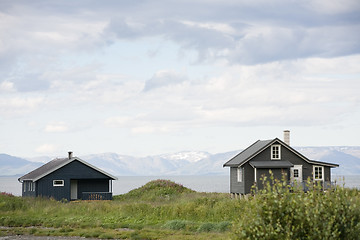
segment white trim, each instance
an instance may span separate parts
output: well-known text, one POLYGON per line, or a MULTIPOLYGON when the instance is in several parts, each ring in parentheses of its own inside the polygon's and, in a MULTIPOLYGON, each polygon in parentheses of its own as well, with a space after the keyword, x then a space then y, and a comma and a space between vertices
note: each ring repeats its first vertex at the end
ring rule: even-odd
POLYGON ((294 166, 290 168, 290 178, 291 182, 297 181, 298 182, 303 182, 302 165, 294 165, 294 166), (298 177, 295 177, 294 174, 295 170, 298 170, 298 177))
POLYGON ((237 170, 237 181, 239 182, 243 182, 243 168, 242 167, 238 167, 237 170))
POLYGON ((254 181, 256 184, 257 180, 257 169, 258 168, 254 167, 254 181))
POLYGON ((271 145, 271 160, 281 160, 281 145, 279 144, 275 144, 271 145), (277 152, 278 151, 277 157, 274 157, 274 153, 273 155, 274 149, 276 147, 278 148, 277 152))
POLYGON ((315 165, 313 167, 313 180, 318 181, 323 181, 324 179, 324 168, 323 166, 315 165), (315 170, 316 168, 320 168, 321 170, 321 178, 315 178, 315 170))
POLYGON ((53 186, 56 187, 60 187, 64 186, 64 180, 53 180, 53 186))
POLYGON ((70 180, 70 184, 71 194, 70 194, 71 196, 71 200, 75 200, 78 199, 78 180, 70 180))

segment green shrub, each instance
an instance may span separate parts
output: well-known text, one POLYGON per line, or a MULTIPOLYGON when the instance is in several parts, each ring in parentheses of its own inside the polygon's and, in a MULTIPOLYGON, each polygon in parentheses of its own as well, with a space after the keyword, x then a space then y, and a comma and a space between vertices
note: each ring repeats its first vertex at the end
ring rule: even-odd
POLYGON ((246 206, 235 222, 233 229, 233 238, 236 239, 358 239, 360 232, 360 195, 358 190, 344 188, 340 187, 326 192, 322 191, 320 186, 314 186, 309 180, 308 183, 310 190, 306 193, 301 191, 293 192, 293 189, 289 188, 286 181, 280 181, 274 180, 272 176, 269 181, 264 182, 264 189, 258 191, 254 198, 248 201, 246 206))
POLYGON ((217 231, 221 232, 225 232, 226 231, 231 227, 231 223, 229 221, 226 221, 218 223, 216 227, 217 231))
POLYGON ((198 229, 198 232, 205 232, 216 231, 216 224, 208 222, 201 224, 198 229))

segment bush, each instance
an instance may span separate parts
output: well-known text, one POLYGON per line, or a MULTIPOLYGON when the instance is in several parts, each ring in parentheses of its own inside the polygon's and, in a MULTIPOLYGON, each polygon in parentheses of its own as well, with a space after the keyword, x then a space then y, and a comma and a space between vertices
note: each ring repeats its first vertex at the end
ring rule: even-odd
POLYGON ((199 232, 206 232, 215 231, 216 229, 216 224, 208 222, 206 223, 204 223, 199 226, 198 231, 199 232))
POLYGON ((221 232, 225 232, 226 231, 230 228, 231 224, 230 222, 226 221, 218 223, 216 229, 217 227, 217 231, 221 232))
POLYGON ((264 184, 265 188, 257 193, 254 198, 250 199, 234 225, 233 230, 233 238, 236 239, 358 239, 360 232, 360 195, 358 190, 343 188, 339 187, 331 191, 323 192, 320 186, 313 186, 309 180, 308 183, 310 190, 306 193, 300 191, 295 193, 288 186, 286 181, 278 181, 271 178, 272 184, 267 180, 264 184))

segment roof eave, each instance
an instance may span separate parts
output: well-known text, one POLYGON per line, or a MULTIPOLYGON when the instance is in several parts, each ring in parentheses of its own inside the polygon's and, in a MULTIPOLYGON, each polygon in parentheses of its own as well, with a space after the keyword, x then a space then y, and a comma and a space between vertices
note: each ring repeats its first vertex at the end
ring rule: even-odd
POLYGON ((332 167, 332 168, 339 167, 339 164, 336 164, 324 162, 312 160, 310 160, 310 163, 316 165, 314 164, 318 165, 332 167))
MULTIPOLYGON (((31 179, 19 178, 19 181, 31 181, 35 182, 46 176, 72 162, 75 160, 76 160, 93 169, 105 175, 113 180, 118 180, 118 178, 98 168, 83 160, 77 157, 74 157, 70 159, 70 161, 65 162, 50 170, 36 177, 31 179)), ((25 174, 24 176, 26 176, 25 174)))

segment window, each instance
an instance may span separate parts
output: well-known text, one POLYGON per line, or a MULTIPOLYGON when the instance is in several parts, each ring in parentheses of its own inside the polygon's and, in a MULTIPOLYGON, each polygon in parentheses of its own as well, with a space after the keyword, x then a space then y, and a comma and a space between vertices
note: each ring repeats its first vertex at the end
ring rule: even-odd
POLYGON ((314 166, 313 168, 314 180, 323 180, 323 167, 321 166, 314 166))
POLYGON ((35 191, 35 182, 28 181, 24 181, 23 186, 24 184, 23 190, 24 192, 35 191))
POLYGON ((35 191, 36 184, 37 183, 33 182, 28 183, 30 184, 30 191, 35 191))
POLYGON ((242 182, 243 180, 243 168, 239 167, 238 169, 237 167, 237 180, 238 182, 242 182))
POLYGON ((272 145, 271 148, 271 159, 281 159, 281 146, 279 145, 272 145))
POLYGON ((297 169, 295 169, 293 170, 294 178, 298 178, 299 176, 299 170, 297 169))
POLYGON ((64 180, 53 180, 53 186, 55 187, 60 186, 64 186, 64 180))

